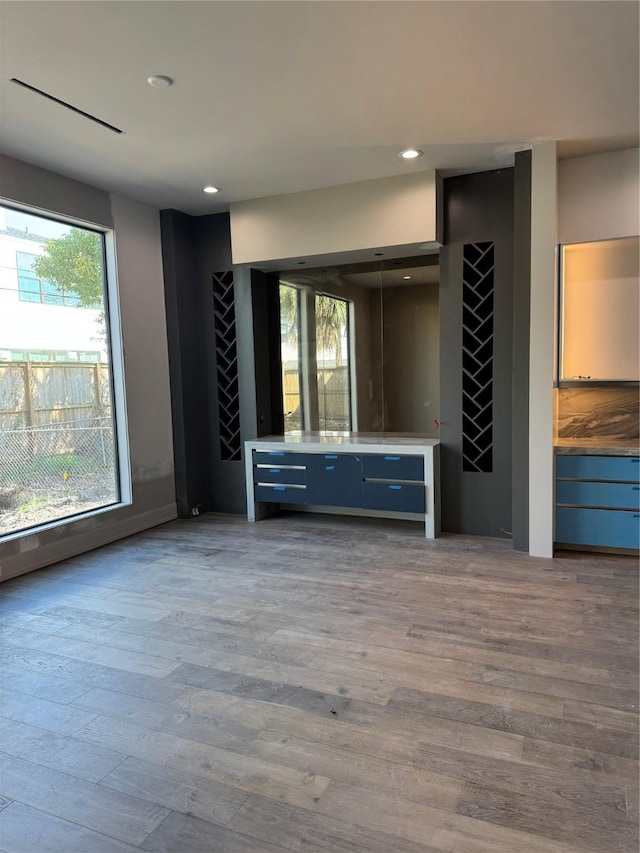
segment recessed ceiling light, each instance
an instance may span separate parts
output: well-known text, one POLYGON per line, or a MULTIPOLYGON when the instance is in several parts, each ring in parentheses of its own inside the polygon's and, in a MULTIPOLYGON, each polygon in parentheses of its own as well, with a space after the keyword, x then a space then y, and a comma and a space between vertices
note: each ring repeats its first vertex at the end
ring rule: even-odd
POLYGON ((406 280, 410 280, 412 277, 410 275, 406 275, 402 277, 404 278, 402 279, 406 280))
POLYGON ((212 194, 220 192, 220 188, 210 185, 208 185, 202 188, 205 193, 212 194))
POLYGON ((174 82, 172 78, 164 75, 153 75, 147 78, 148 84, 156 88, 167 88, 173 85, 174 82))
POLYGON ((412 160, 420 157, 424 154, 421 150, 413 148, 409 148, 402 151, 399 155, 402 159, 412 160))

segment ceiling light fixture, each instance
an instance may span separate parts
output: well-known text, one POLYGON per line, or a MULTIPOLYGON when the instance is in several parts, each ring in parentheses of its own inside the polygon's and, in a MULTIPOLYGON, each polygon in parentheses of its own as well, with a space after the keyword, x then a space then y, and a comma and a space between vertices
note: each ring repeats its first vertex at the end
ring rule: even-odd
POLYGON ((203 187, 203 192, 210 194, 214 194, 219 192, 220 188, 210 185, 208 185, 203 187))
POLYGON ((413 148, 402 150, 399 155, 402 159, 411 160, 416 159, 422 156, 424 154, 421 150, 413 148))
POLYGON ((167 88, 173 85, 174 82, 173 79, 165 75, 153 75, 149 77, 148 76, 147 81, 149 85, 155 88, 167 88))
POLYGON ((406 280, 410 280, 412 277, 410 275, 406 275, 402 277, 404 278, 402 279, 406 280))

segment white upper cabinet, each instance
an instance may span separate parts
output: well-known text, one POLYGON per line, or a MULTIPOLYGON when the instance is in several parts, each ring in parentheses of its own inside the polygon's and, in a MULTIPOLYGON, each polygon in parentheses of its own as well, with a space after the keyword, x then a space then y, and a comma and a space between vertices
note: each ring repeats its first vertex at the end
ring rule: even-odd
POLYGON ((640 313, 640 282, 639 263, 640 237, 630 237, 621 239, 565 245, 561 247, 560 364, 560 380, 623 381, 640 379, 639 323, 640 313))

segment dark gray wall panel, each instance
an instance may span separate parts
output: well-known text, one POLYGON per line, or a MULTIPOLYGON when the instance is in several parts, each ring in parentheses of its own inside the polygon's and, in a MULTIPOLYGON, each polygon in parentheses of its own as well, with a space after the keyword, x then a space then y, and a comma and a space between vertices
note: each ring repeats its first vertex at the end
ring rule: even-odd
POLYGON ((176 210, 165 210, 160 213, 167 324, 174 446, 177 508, 180 517, 191 517, 194 507, 204 512, 209 508, 210 478, 207 466, 202 464, 202 459, 208 458, 209 430, 208 411, 202 412, 202 389, 206 384, 206 365, 203 348, 203 295, 199 287, 195 263, 193 218, 176 210))
POLYGON ((499 537, 501 528, 511 529, 512 455, 512 359, 513 337, 513 168, 448 178, 444 182, 444 245, 441 251, 440 304, 440 374, 442 519, 443 531, 499 537), (464 244, 494 242, 494 318, 493 391, 493 470, 489 473, 463 471, 462 438, 462 328, 463 324, 462 291, 464 244))
POLYGON ((512 525, 514 550, 529 552, 529 365, 530 343, 531 203, 531 150, 515 154, 514 205, 514 325, 513 348, 513 414, 512 437, 513 456, 512 489, 512 525))

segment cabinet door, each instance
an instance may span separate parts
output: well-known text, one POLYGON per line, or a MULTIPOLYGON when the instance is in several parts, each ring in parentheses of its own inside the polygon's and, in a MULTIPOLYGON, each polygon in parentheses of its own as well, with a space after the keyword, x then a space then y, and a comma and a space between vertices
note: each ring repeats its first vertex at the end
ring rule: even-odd
POLYGON ((556 541, 561 544, 572 544, 592 546, 639 549, 640 514, 628 511, 559 507, 556 510, 556 541))
POLYGON ((362 469, 360 456, 345 454, 331 454, 327 453, 308 457, 307 476, 307 503, 322 506, 362 507, 361 501, 362 469))
POLYGON ((388 511, 421 513, 425 513, 425 487, 421 484, 400 484, 372 482, 363 482, 362 487, 363 508, 388 511))
POLYGON ((307 491, 305 486, 268 484, 261 485, 256 483, 255 488, 255 501, 277 503, 300 504, 305 504, 307 501, 307 491))
POLYGON ((558 478, 570 479, 612 481, 638 483, 640 478, 640 458, 634 457, 588 456, 558 455, 556 459, 556 473, 558 478))
POLYGON ((560 505, 591 507, 599 507, 640 510, 640 485, 621 483, 559 480, 556 485, 556 503, 560 505))
POLYGON ((366 455, 362 457, 363 463, 363 478, 368 479, 400 480, 424 482, 424 458, 420 456, 406 456, 394 454, 388 455, 366 455))

